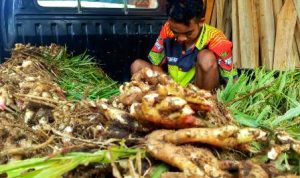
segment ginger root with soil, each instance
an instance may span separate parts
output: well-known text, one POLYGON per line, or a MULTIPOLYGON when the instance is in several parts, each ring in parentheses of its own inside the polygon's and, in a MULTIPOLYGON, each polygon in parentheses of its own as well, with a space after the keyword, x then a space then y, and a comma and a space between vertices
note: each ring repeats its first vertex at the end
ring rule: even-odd
POLYGON ((134 118, 145 125, 153 125, 158 128, 165 128, 172 129, 210 126, 210 127, 233 123, 233 120, 226 110, 225 108, 218 107, 219 103, 214 99, 209 91, 202 90, 191 84, 186 87, 182 87, 165 74, 158 73, 148 68, 145 68, 132 76, 132 81, 124 84, 120 87, 120 95, 114 99, 115 106, 120 106, 134 116, 134 118))

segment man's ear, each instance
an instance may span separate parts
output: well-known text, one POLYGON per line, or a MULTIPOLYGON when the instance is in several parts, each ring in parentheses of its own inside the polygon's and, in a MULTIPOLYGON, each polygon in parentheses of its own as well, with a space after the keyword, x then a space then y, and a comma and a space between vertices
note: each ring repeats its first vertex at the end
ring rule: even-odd
POLYGON ((205 17, 203 17, 200 19, 200 23, 204 23, 205 21, 205 17))
POLYGON ((203 16, 198 22, 199 26, 202 27, 205 22, 205 18, 203 16))

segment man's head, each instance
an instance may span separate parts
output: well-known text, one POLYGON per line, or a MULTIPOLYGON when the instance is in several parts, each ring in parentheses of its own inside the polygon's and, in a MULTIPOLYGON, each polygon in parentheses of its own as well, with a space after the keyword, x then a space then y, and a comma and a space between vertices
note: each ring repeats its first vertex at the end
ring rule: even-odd
POLYGON ((203 16, 205 12, 202 0, 168 0, 167 5, 167 14, 169 18, 170 22, 170 27, 174 34, 178 42, 183 43, 190 45, 195 42, 200 32, 202 24, 204 20, 203 16))

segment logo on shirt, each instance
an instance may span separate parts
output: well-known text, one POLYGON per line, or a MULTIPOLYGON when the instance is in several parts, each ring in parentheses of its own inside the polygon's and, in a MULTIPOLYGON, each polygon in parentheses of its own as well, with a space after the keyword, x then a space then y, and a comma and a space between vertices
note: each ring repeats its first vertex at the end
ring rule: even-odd
POLYGON ((224 61, 226 63, 224 64, 231 65, 232 63, 232 57, 229 58, 224 61))
POLYGON ((221 59, 222 58, 224 58, 229 54, 227 52, 224 52, 220 54, 221 59))
POLYGON ((159 42, 158 40, 155 44, 155 46, 157 50, 161 50, 162 48, 162 46, 159 42))
POLYGON ((176 57, 167 57, 168 62, 171 63, 176 63, 178 60, 178 58, 176 57))
POLYGON ((232 59, 232 57, 229 58, 225 60, 223 59, 219 59, 218 62, 221 68, 227 71, 228 71, 232 70, 233 66, 232 59))
POLYGON ((229 58, 224 60, 220 59, 218 60, 218 64, 222 64, 222 62, 227 65, 231 65, 232 63, 232 57, 229 58))
POLYGON ((158 53, 162 52, 163 48, 163 40, 160 36, 156 41, 152 49, 152 51, 153 51, 157 53, 158 53))

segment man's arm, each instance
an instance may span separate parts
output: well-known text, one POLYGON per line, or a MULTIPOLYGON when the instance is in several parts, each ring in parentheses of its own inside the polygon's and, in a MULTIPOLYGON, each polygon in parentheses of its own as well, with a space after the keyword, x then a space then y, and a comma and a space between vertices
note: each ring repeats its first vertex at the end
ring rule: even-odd
POLYGON ((149 59, 150 63, 145 61, 146 60, 138 59, 136 60, 132 63, 131 68, 131 73, 133 74, 146 67, 150 68, 155 71, 163 73, 162 65, 164 65, 165 58, 164 45, 164 39, 168 37, 167 28, 168 30, 168 22, 166 22, 162 28, 158 37, 154 45, 150 51, 148 57, 148 61, 149 59))
POLYGON ((214 38, 210 44, 209 46, 209 50, 213 51, 216 56, 219 67, 220 74, 223 79, 227 80, 232 77, 237 77, 237 71, 234 67, 232 59, 232 42, 227 39, 224 34, 220 31, 214 38))
POLYGON ((149 53, 148 58, 152 64, 157 66, 161 66, 163 65, 165 61, 165 57, 164 40, 167 38, 172 36, 173 35, 170 30, 169 27, 169 22, 167 21, 163 26, 160 31, 160 33, 154 45, 149 53))
POLYGON ((154 65, 151 65, 151 69, 154 71, 156 71, 160 73, 165 73, 162 68, 162 67, 154 65))
POLYGON ((161 67, 159 66, 154 65, 142 59, 136 59, 131 65, 131 74, 134 75, 132 74, 136 73, 144 68, 149 68, 153 70, 158 72, 163 73, 163 71, 161 67))

